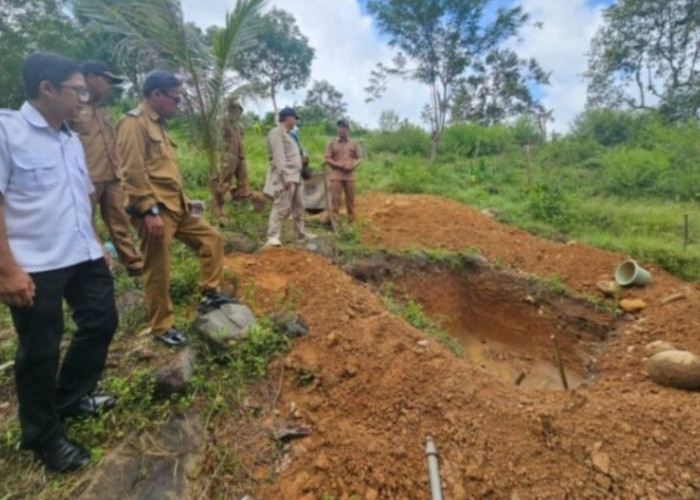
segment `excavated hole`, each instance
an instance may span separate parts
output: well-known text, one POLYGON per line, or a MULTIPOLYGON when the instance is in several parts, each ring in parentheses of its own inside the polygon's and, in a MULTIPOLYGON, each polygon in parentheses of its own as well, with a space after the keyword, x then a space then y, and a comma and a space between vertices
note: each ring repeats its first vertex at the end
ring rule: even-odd
POLYGON ((529 389, 562 390, 563 386, 556 359, 556 352, 552 336, 556 337, 563 361, 569 387, 574 388, 594 381, 596 356, 602 349, 614 322, 613 316, 600 311, 591 302, 566 296, 551 283, 523 277, 511 272, 499 271, 472 261, 463 261, 458 264, 432 261, 426 257, 410 257, 377 254, 353 260, 344 266, 346 271, 359 280, 368 283, 379 293, 390 293, 396 301, 413 300, 421 306, 426 316, 437 323, 463 346, 466 358, 488 373, 506 383, 529 389))

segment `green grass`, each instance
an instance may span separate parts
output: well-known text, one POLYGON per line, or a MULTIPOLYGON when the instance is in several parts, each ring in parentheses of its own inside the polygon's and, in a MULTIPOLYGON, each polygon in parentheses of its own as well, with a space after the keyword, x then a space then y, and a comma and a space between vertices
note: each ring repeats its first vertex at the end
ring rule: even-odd
MULTIPOLYGON (((519 147, 504 147, 492 155, 476 159, 446 153, 435 164, 422 157, 369 150, 370 158, 364 160, 358 171, 358 192, 373 190, 394 193, 414 193, 439 195, 471 206, 496 210, 500 220, 546 238, 574 240, 625 254, 662 267, 682 278, 689 280, 700 279, 700 210, 697 202, 672 200, 649 197, 638 198, 604 195, 602 173, 593 158, 577 164, 578 158, 594 152, 605 153, 605 148, 583 148, 576 150, 569 144, 554 143, 533 149, 532 185, 527 187, 524 155, 519 147), (683 215, 690 214, 690 245, 685 250, 683 236, 683 215)), ((246 147, 251 183, 254 188, 261 189, 267 167, 266 131, 259 128, 246 133, 246 147)), ((326 141, 330 138, 322 126, 309 126, 300 130, 301 143, 310 151, 312 166, 319 169, 326 141)), ((207 193, 201 189, 205 163, 201 155, 194 154, 189 146, 181 140, 179 149, 186 178, 199 179, 199 194, 206 197, 207 193)), ((263 215, 257 221, 239 211, 234 216, 233 228, 251 235, 266 223, 263 215)), ((352 250, 358 248, 357 235, 342 228, 339 249, 352 250)), ((365 142, 371 146, 376 142, 369 133, 365 142)))

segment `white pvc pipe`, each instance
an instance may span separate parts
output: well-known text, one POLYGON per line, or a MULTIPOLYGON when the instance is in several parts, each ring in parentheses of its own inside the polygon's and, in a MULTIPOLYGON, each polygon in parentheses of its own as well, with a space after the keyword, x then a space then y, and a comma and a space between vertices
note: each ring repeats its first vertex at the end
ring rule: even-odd
POLYGON ((437 454, 437 450, 432 437, 428 436, 426 439, 426 447, 425 449, 428 460, 429 477, 430 479, 431 496, 432 500, 443 500, 437 454))

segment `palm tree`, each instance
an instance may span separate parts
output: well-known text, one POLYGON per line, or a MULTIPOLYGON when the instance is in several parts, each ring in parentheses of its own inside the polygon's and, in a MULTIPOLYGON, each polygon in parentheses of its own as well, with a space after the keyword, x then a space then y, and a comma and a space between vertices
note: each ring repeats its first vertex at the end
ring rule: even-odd
POLYGON ((179 0, 75 0, 76 15, 99 24, 103 32, 118 39, 114 50, 120 61, 140 61, 142 67, 165 67, 183 76, 187 88, 186 101, 195 137, 207 157, 210 181, 209 185, 213 200, 221 199, 218 180, 221 166, 221 147, 223 111, 223 100, 232 96, 242 97, 254 91, 250 86, 233 87, 236 82, 235 73, 231 70, 234 57, 252 46, 260 25, 260 13, 268 0, 237 0, 233 10, 226 13, 223 26, 209 31, 211 43, 207 44, 196 26, 185 21, 179 0))

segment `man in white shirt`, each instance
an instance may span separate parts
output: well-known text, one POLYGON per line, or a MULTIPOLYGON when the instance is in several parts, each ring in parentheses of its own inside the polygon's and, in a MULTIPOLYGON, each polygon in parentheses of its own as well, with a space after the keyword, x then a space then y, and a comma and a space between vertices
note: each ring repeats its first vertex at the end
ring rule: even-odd
POLYGON ((24 87, 28 98, 19 111, 0 110, 0 302, 9 305, 19 341, 16 355, 15 374, 23 448, 31 450, 51 470, 65 472, 79 468, 89 462, 89 452, 65 437, 61 418, 79 414, 93 414, 114 404, 114 397, 92 395, 103 369, 110 343, 117 326, 113 282, 103 248, 93 228, 90 195, 92 189, 79 137, 67 127, 66 121, 76 117, 82 100, 89 96, 77 63, 58 55, 37 52, 26 59, 23 66, 24 87), (63 332, 63 299, 72 310, 77 328, 61 365, 59 348, 63 332))

